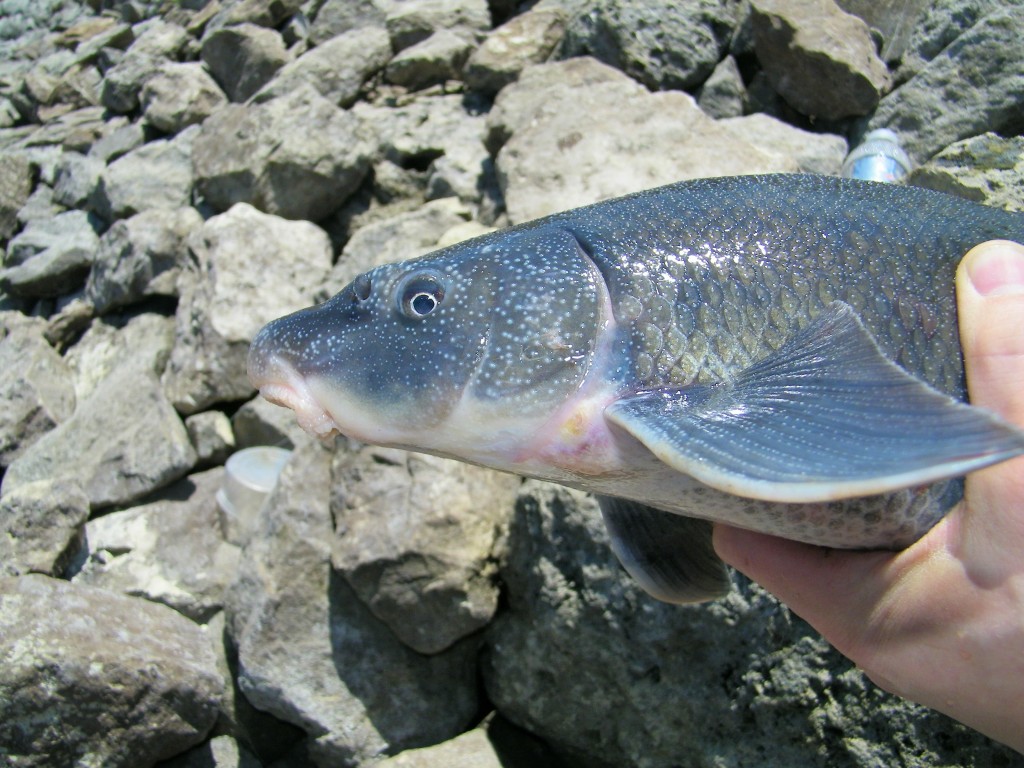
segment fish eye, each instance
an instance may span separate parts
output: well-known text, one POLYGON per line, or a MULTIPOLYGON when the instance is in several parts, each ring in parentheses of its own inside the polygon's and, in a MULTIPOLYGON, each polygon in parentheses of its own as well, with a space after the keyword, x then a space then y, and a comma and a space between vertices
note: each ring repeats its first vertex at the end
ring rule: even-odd
POLYGON ((430 271, 421 271, 412 273, 404 277, 399 283, 396 290, 396 297, 401 312, 406 316, 412 319, 422 319, 436 310, 444 300, 445 288, 442 277, 437 273, 430 271))

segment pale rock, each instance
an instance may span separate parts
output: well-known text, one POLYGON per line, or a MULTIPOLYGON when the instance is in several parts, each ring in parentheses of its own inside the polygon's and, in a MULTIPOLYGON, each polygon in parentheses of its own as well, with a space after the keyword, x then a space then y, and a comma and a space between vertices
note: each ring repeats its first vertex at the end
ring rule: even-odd
POLYGON ((806 131, 765 114, 758 113, 745 116, 719 120, 718 124, 727 129, 729 133, 755 147, 767 155, 777 157, 780 163, 795 159, 800 172, 838 176, 848 150, 848 144, 842 136, 806 131))
POLYGON ((251 23, 243 23, 218 29, 206 35, 203 41, 201 52, 202 59, 231 102, 243 102, 262 88, 288 61, 288 53, 279 32, 251 23))
POLYGON ((730 55, 721 60, 707 79, 701 86, 697 94, 697 102, 703 111, 717 119, 737 117, 743 115, 746 92, 740 71, 734 57, 730 55))
POLYGON ((197 462, 201 464, 222 464, 236 447, 230 419, 222 411, 207 411, 188 416, 184 422, 190 440, 197 455, 197 462))
POLYGON ((227 735, 219 735, 207 742, 160 764, 160 768, 263 768, 263 764, 248 750, 242 746, 233 738, 227 735))
POLYGON ((83 211, 74 210, 57 214, 54 218, 35 220, 8 243, 6 268, 0 271, 0 289, 19 296, 36 297, 53 297, 73 291, 81 286, 90 268, 99 245, 98 232, 102 231, 102 225, 96 217, 83 211))
POLYGON ((238 203, 227 212, 207 220, 189 239, 193 257, 181 281, 182 291, 177 313, 177 339, 163 380, 169 396, 179 412, 190 414, 206 409, 214 403, 248 398, 253 392, 245 371, 249 343, 261 326, 275 318, 308 306, 331 266, 332 250, 325 232, 309 222, 293 222, 260 212, 251 206, 238 203))
POLYGON ((249 24, 275 29, 291 16, 298 12, 302 4, 302 0, 220 0, 218 12, 208 22, 208 29, 219 29, 223 27, 239 26, 249 24))
POLYGON ((20 327, 10 330, 0 341, 0 467, 7 466, 44 434, 69 417, 73 412, 76 400, 70 370, 58 353, 47 343, 39 328, 20 327))
POLYGON ((0 157, 0 245, 12 236, 18 229, 18 212, 24 207, 33 191, 32 169, 28 159, 21 153, 1 152, 0 157))
POLYGON ((309 34, 311 45, 318 46, 336 36, 355 30, 372 27, 383 28, 388 0, 324 0, 318 3, 312 18, 309 34))
POLYGON ((81 543, 85 523, 89 515, 89 501, 76 483, 63 480, 41 480, 21 487, 0 497, 0 576, 16 576, 32 572, 59 577, 81 543))
POLYGON ((837 119, 868 114, 878 105, 880 97, 889 89, 891 79, 884 63, 878 58, 869 28, 860 18, 844 12, 831 0, 751 0, 751 21, 756 55, 775 89, 796 111, 813 118, 837 119))
POLYGON ((195 464, 195 455, 182 422, 169 403, 154 375, 124 365, 114 370, 76 409, 68 419, 42 436, 8 467, 0 491, 4 495, 28 483, 50 478, 66 478, 77 482, 85 492, 93 509, 131 502, 183 476, 195 464))
POLYGON ((169 63, 175 60, 188 41, 188 34, 184 28, 158 20, 148 26, 145 30, 132 44, 118 63, 104 73, 100 97, 103 105, 114 112, 122 114, 132 112, 139 107, 139 96, 147 80, 162 70, 169 63))
POLYGON ((226 542, 221 530, 219 509, 215 496, 223 481, 224 469, 218 468, 192 475, 165 489, 165 499, 100 516, 85 525, 84 547, 76 556, 73 583, 94 586, 164 604, 197 622, 205 622, 222 608, 224 592, 234 579, 239 559, 239 549, 226 542))
POLYGON ((115 308, 128 305, 153 296, 177 296, 177 279, 188 256, 186 242, 190 233, 200 228, 203 222, 201 215, 192 207, 154 208, 117 221, 102 235, 86 284, 86 295, 98 313, 102 314, 115 308))
POLYGON ((88 156, 109 164, 141 146, 147 141, 146 131, 141 121, 131 123, 124 123, 95 141, 89 149, 88 156))
POLYGON ((486 0, 410 0, 391 4, 386 15, 385 24, 395 51, 400 51, 424 40, 440 29, 461 30, 470 35, 487 31, 492 27, 490 11, 486 0))
POLYGON ((414 90, 422 89, 431 85, 442 84, 449 80, 461 79, 463 65, 470 54, 475 47, 474 43, 461 34, 446 29, 442 29, 435 32, 429 37, 401 51, 388 62, 385 72, 385 78, 388 82, 414 90))
POLYGON ((55 184, 53 191, 53 201, 66 208, 82 208, 94 193, 105 167, 103 162, 95 158, 86 156, 76 152, 64 152, 57 165, 55 184))
POLYGON ((197 62, 169 63, 157 73, 146 80, 141 96, 141 104, 144 118, 148 124, 167 134, 176 134, 188 126, 200 123, 228 101, 224 94, 202 64, 197 62))
POLYGON ((58 765, 100 765, 111 768, 132 768, 169 758, 202 741, 216 720, 224 684, 211 649, 200 628, 174 610, 140 599, 36 575, 0 580, 0 742, 15 765, 37 768, 58 765))
POLYGON ((568 14, 563 8, 556 8, 532 9, 513 17, 489 34, 477 50, 472 53, 465 67, 464 78, 467 85, 471 88, 489 93, 495 93, 508 84, 515 81, 526 67, 546 61, 552 54, 564 35, 568 14))
POLYGON ((323 42, 287 64, 257 94, 256 101, 266 101, 289 93, 309 83, 327 100, 340 107, 349 107, 355 102, 364 83, 386 65, 391 56, 391 44, 384 27, 362 27, 339 35, 323 42))

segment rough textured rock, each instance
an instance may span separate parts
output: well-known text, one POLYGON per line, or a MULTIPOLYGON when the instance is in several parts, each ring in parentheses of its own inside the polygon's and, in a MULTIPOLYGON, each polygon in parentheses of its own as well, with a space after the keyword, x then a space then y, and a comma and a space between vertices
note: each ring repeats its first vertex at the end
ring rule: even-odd
POLYGON ((335 461, 331 508, 335 527, 332 561, 364 603, 408 646, 423 654, 436 653, 485 626, 494 615, 498 600, 495 560, 497 542, 507 522, 520 481, 515 477, 444 459, 369 446, 356 453, 342 453, 335 461))
POLYGON ((187 31, 178 25, 158 20, 150 23, 145 30, 131 45, 120 60, 105 72, 101 87, 101 99, 104 106, 117 113, 129 113, 138 108, 140 92, 148 79, 158 73, 169 63, 175 60, 185 46, 188 39, 187 31))
POLYGON ((17 230, 17 213, 27 201, 32 191, 32 170, 28 159, 21 154, 0 153, 0 243, 6 240, 17 230))
POLYGON ((101 383, 89 397, 79 403, 71 417, 44 435, 9 466, 3 480, 2 491, 4 495, 27 483, 50 478, 66 478, 79 482, 94 508, 128 503, 184 475, 195 463, 195 455, 183 425, 153 375, 126 366, 117 369, 101 383))
POLYGON ((263 101, 285 95, 309 83, 326 99, 338 106, 349 107, 355 102, 366 80, 386 65, 391 56, 391 43, 383 26, 358 28, 323 42, 283 67, 271 81, 259 91, 258 100, 263 101))
POLYGON ((135 303, 147 297, 177 295, 177 280, 188 255, 186 243, 188 235, 202 225, 202 217, 193 207, 176 208, 154 208, 115 222, 102 236, 86 284, 86 295, 98 313, 135 303))
POLYGON ((55 170, 55 183, 53 189, 53 201, 68 208, 82 208, 94 192, 105 167, 103 162, 93 157, 89 157, 76 152, 65 151, 61 156, 55 170))
POLYGON ((990 754, 985 740, 942 716, 879 691, 810 629, 759 589, 743 582, 724 600, 701 606, 672 606, 649 599, 625 574, 613 556, 594 500, 572 491, 532 481, 525 484, 510 531, 510 553, 501 573, 508 587, 509 609, 490 626, 484 674, 489 697, 505 716, 550 742, 557 749, 592 765, 675 766, 683 753, 691 765, 751 765, 862 766, 918 764, 920 754, 935 764, 964 761, 980 765, 990 754))
POLYGON ((0 467, 6 467, 45 433, 68 418, 73 412, 76 400, 71 372, 62 358, 44 338, 41 330, 26 327, 13 329, 0 342, 0 467))
POLYGON ((1019 43, 1019 33, 1024 23, 1024 8, 1015 6, 984 17, 924 66, 919 73, 884 98, 868 123, 868 130, 885 126, 897 132, 903 140, 905 150, 918 162, 922 162, 953 142, 988 131, 1014 135, 1024 128, 1024 56, 1019 43))
POLYGON ((518 78, 520 72, 529 65, 542 63, 549 58, 563 37, 567 20, 567 11, 557 8, 532 9, 512 18, 504 24, 492 31, 467 61, 464 74, 466 83, 469 87, 493 94, 518 78))
POLYGON ((716 67, 697 93, 697 102, 701 109, 716 119, 738 117, 743 114, 746 92, 736 60, 731 56, 726 56, 716 67))
POLYGON ((795 160, 801 172, 831 175, 839 175, 843 161, 848 151, 848 145, 843 137, 832 134, 814 133, 797 128, 763 113, 721 120, 718 124, 744 141, 756 147, 766 154, 778 156, 780 162, 785 162, 787 158, 795 160))
POLYGON ((5 262, 6 268, 0 271, 0 289, 15 295, 34 297, 56 296, 73 291, 82 285, 99 245, 98 233, 102 231, 102 224, 97 218, 83 211, 67 211, 48 219, 35 220, 9 242, 5 262))
POLYGON ((462 35, 442 28, 424 40, 405 49, 390 60, 385 71, 385 78, 390 82, 414 90, 460 78, 464 63, 475 46, 473 42, 462 35))
POLYGON ((77 553, 73 582, 103 588, 167 605, 196 622, 205 622, 222 607, 224 591, 233 579, 238 565, 239 549, 225 542, 220 527, 220 515, 215 494, 222 484, 224 469, 218 468, 184 478, 165 490, 166 499, 106 515, 91 521, 85 526, 84 547, 77 553))
POLYGON ((141 104, 145 120, 155 128, 169 134, 174 134, 191 125, 200 123, 226 102, 226 97, 202 64, 193 62, 167 64, 145 82, 141 96, 141 104))
POLYGON ((992 132, 950 145, 936 155, 926 164, 912 171, 906 183, 951 193, 989 205, 1019 211, 1024 209, 1020 191, 1024 182, 1024 137, 1003 138, 992 132))
MULTIPOLYGON (((533 99, 523 99, 534 107, 514 119, 525 127, 515 131, 497 156, 496 167, 510 222, 517 223, 561 210, 687 178, 746 173, 796 170, 789 158, 772 157, 741 140, 726 141, 726 135, 685 93, 673 92, 650 94, 640 86, 610 82, 572 89, 576 107, 570 113, 559 106, 555 95, 565 87, 560 84, 562 63, 532 68, 547 71, 535 80, 526 73, 498 97, 501 103, 506 93, 521 89, 534 89, 533 99), (584 112, 593 130, 581 131, 578 116, 584 112), (550 88, 544 86, 547 76, 557 83, 550 88)), ((592 68, 603 66, 590 59, 592 68)))
POLYGON ((190 415, 184 422, 191 443, 196 453, 198 463, 204 465, 223 463, 233 451, 235 447, 235 441, 230 419, 222 411, 208 411, 190 415))
POLYGON ((161 768, 263 768, 263 764, 250 752, 238 744, 236 740, 225 735, 215 737, 209 741, 195 748, 161 764, 161 768))
POLYGON ((887 67, 877 56, 868 26, 860 19, 844 12, 831 0, 751 0, 751 18, 755 52, 773 86, 784 99, 798 111, 812 117, 834 119, 867 114, 874 108, 890 83, 887 67))
POLYGON ((360 183, 369 165, 370 146, 356 117, 326 100, 309 85, 277 99, 247 106, 237 105, 222 109, 205 122, 195 144, 193 157, 197 186, 209 204, 223 211, 237 203, 248 203, 264 211, 288 218, 319 220, 338 208, 360 183))
POLYGON ((350 31, 368 27, 383 28, 386 13, 385 4, 377 0, 322 0, 317 2, 310 16, 312 22, 309 29, 309 38, 312 45, 316 46, 332 38, 350 31))
POLYGON ((288 61, 288 54, 279 33, 255 24, 244 23, 218 29, 204 38, 201 51, 202 59, 232 102, 243 102, 262 88, 288 61))
POLYGON ((0 497, 0 576, 16 576, 32 572, 53 576, 60 576, 81 542, 84 525, 89 515, 89 501, 74 482, 43 480, 23 486, 0 497))
POLYGON ((189 240, 193 256, 182 282, 182 293, 177 313, 177 339, 163 383, 177 410, 190 415, 215 403, 246 398, 253 392, 246 375, 248 344, 262 325, 271 319, 307 306, 331 264, 331 247, 325 232, 307 222, 292 222, 265 214, 241 203, 224 214, 209 219, 189 240))
POLYGON ((315 765, 357 764, 388 752, 434 743, 453 737, 468 726, 477 706, 473 663, 475 640, 464 640, 445 653, 424 657, 405 647, 372 615, 330 565, 331 522, 328 509, 331 455, 321 445, 313 445, 295 454, 261 513, 260 530, 242 554, 242 571, 229 600, 229 626, 239 650, 239 674, 242 691, 255 706, 303 728, 309 736, 309 753, 315 765))
POLYGON ((215 722, 223 685, 210 645, 197 626, 169 608, 95 588, 74 585, 37 574, 0 580, 0 744, 16 766, 84 765, 137 766, 168 758, 200 742, 215 722))
POLYGON ((735 4, 726 0, 704 0, 682 3, 671 0, 655 0, 643 3, 632 3, 627 0, 599 0, 569 21, 561 47, 561 54, 566 57, 589 55, 624 72, 651 89, 686 89, 694 87, 707 78, 727 50, 735 23, 735 4))
POLYGON ((385 25, 392 41, 393 48, 397 52, 424 40, 440 29, 458 29, 470 34, 487 30, 491 27, 490 12, 486 0, 413 0, 405 3, 397 3, 390 6, 385 19, 385 25))

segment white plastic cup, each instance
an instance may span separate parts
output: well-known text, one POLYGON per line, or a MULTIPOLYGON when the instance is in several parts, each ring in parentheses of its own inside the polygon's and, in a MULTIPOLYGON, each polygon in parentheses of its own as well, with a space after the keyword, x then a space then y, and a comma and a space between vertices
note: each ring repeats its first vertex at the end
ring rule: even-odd
POLYGON ((231 455, 226 462, 224 481, 216 496, 221 512, 221 525, 224 536, 231 543, 241 546, 248 542, 254 532, 260 509, 264 501, 274 488, 283 469, 293 451, 271 446, 258 446, 241 450, 231 455))

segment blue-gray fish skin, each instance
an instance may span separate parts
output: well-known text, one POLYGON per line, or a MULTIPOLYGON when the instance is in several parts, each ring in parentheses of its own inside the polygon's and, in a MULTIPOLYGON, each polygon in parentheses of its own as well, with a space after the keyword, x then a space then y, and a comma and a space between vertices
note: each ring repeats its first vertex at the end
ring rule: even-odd
POLYGON ((249 377, 267 398, 295 409, 304 428, 323 437, 339 431, 363 441, 410 448, 554 481, 599 494, 615 549, 625 565, 654 596, 679 602, 719 595, 728 585, 710 551, 709 526, 691 519, 720 521, 825 546, 856 548, 902 548, 920 537, 960 500, 964 473, 1024 453, 1022 432, 967 404, 954 296, 954 274, 963 253, 982 241, 1002 238, 1024 242, 1024 217, 923 189, 796 175, 723 178, 684 182, 554 215, 366 273, 326 303, 269 323, 252 343, 249 377))

